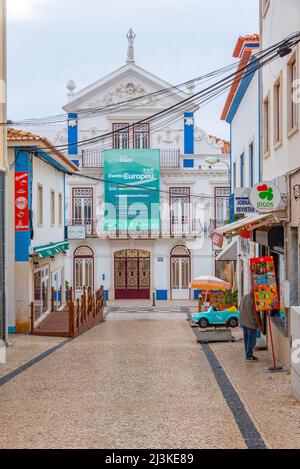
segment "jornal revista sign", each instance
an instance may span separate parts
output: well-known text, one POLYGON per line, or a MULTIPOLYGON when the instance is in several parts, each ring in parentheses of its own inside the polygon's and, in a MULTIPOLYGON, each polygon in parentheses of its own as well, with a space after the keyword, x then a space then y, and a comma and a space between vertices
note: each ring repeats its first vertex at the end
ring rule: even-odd
POLYGON ((278 210, 281 200, 281 193, 279 188, 272 183, 266 182, 262 182, 253 187, 250 196, 250 201, 252 206, 257 212, 262 213, 270 213, 274 211, 278 210))

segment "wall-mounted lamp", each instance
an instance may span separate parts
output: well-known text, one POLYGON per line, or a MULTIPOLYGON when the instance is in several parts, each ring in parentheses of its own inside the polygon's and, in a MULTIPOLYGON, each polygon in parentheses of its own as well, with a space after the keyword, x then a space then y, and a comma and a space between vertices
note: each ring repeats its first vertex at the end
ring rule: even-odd
POLYGON ((55 261, 55 256, 50 256, 50 260, 53 261, 55 261))
POLYGON ((33 263, 34 267, 37 268, 39 267, 39 263, 36 259, 33 263))

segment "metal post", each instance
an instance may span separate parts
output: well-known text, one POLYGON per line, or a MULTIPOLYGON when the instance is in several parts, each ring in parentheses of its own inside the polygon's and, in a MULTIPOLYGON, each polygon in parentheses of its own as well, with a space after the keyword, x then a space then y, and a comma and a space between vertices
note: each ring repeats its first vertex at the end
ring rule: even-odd
POLYGON ((156 305, 156 296, 154 292, 153 295, 153 300, 152 307, 155 307, 156 305))

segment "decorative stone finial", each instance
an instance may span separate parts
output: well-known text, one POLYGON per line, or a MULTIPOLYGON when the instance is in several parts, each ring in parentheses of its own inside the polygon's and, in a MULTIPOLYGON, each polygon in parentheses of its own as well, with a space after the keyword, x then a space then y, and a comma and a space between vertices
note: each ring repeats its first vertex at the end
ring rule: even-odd
POLYGON ((126 63, 128 64, 133 63, 131 64, 135 64, 134 41, 136 36, 136 35, 133 30, 131 27, 127 34, 128 44, 127 60, 126 63))
POLYGON ((73 80, 69 80, 66 86, 67 90, 68 90, 68 94, 74 94, 75 88, 76 90, 76 85, 74 81, 73 80))

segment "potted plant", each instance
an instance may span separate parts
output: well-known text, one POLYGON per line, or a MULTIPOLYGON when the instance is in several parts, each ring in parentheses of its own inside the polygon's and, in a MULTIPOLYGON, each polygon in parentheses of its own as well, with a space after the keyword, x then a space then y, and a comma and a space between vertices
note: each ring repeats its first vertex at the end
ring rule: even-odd
POLYGON ((238 305, 238 291, 236 290, 227 290, 224 294, 223 304, 223 308, 226 309, 230 308, 234 306, 237 307, 238 305))

